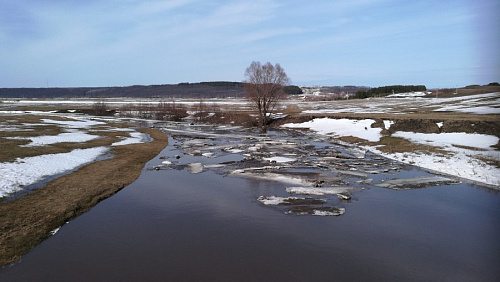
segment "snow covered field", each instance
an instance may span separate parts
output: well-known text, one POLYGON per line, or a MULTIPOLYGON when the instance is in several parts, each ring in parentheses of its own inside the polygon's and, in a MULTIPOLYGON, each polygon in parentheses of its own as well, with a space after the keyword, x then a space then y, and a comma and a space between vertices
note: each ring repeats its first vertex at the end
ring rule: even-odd
POLYGON ((423 98, 407 96, 406 98, 372 98, 360 100, 327 101, 317 102, 308 102, 294 101, 293 103, 306 114, 315 114, 320 113, 325 114, 332 113, 386 113, 399 114, 413 112, 431 111, 440 112, 446 112, 444 111, 478 114, 500 114, 500 93, 492 93, 466 96, 462 96, 451 98, 423 98))
MULTIPOLYGON (((0 131, 19 132, 32 129, 33 126, 55 125, 61 128, 65 132, 55 135, 45 135, 26 137, 21 136, 15 137, 5 137, 6 139, 23 140, 23 139, 32 141, 19 147, 41 147, 64 142, 75 143, 83 143, 97 139, 102 137, 93 132, 97 126, 104 126, 105 130, 123 132, 129 137, 122 137, 123 140, 114 143, 109 146, 100 146, 83 149, 75 149, 66 153, 48 154, 44 154, 31 157, 19 158, 12 162, 0 162, 0 198, 7 196, 12 193, 23 190, 27 186, 34 184, 52 176, 66 173, 86 164, 94 161, 110 151, 110 146, 118 146, 144 142, 148 140, 148 136, 131 128, 118 128, 107 126, 106 122, 85 117, 68 114, 63 116, 69 120, 57 120, 49 118, 45 118, 41 119, 41 123, 34 124, 30 123, 17 123, 10 126, 1 126, 0 131)), ((8 112, 0 112, 0 117, 5 117, 6 121, 1 124, 9 123, 8 119, 26 113, 8 112)), ((47 116, 47 112, 38 112, 36 114, 47 116)))

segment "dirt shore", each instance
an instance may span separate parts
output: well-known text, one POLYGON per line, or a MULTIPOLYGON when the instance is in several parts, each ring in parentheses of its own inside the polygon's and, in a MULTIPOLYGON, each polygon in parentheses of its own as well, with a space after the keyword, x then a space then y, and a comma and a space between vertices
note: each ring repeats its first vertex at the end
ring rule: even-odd
POLYGON ((132 144, 113 148, 114 157, 110 159, 99 161, 85 166, 73 173, 63 176, 52 181, 43 188, 35 191, 22 198, 9 202, 0 204, 0 265, 5 265, 15 261, 45 239, 51 235, 51 231, 61 226, 66 222, 86 212, 102 200, 111 196, 138 178, 145 163, 155 157, 167 145, 168 139, 164 133, 153 129, 143 129, 141 131, 149 134, 154 140, 149 143, 132 144))

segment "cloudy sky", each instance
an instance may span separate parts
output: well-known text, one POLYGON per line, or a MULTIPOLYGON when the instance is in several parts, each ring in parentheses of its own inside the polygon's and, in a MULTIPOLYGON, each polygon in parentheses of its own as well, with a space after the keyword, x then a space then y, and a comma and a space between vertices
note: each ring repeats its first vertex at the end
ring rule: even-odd
POLYGON ((231 0, 165 0, 0 0, 0 87, 122 86, 140 84, 161 84, 208 81, 242 81, 245 69, 253 61, 280 63, 295 85, 352 85, 379 86, 395 84, 423 84, 429 87, 454 87, 500 81, 500 1, 496 0, 311 0, 231 0))

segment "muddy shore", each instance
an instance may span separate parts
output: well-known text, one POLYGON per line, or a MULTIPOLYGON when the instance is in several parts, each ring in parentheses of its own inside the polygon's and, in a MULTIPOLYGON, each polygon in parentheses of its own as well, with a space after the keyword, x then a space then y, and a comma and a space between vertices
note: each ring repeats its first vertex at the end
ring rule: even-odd
POLYGON ((138 178, 145 163, 154 157, 167 145, 168 139, 164 133, 153 129, 144 129, 140 131, 150 135, 154 140, 149 143, 132 144, 113 148, 114 157, 86 165, 75 172, 56 179, 47 184, 43 189, 39 189, 20 199, 0 204, 0 265, 5 265, 19 259, 32 248, 50 236, 52 231, 63 225, 68 221, 84 213, 101 201, 111 196, 138 178))

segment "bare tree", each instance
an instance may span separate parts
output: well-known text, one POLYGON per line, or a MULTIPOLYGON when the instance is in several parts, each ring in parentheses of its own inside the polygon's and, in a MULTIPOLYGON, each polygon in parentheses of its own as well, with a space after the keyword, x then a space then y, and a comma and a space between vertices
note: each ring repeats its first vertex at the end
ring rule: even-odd
POLYGON ((290 83, 290 80, 282 67, 278 64, 273 65, 268 62, 263 65, 259 62, 254 61, 245 71, 246 80, 243 82, 246 96, 258 111, 259 117, 259 124, 262 130, 264 131, 270 120, 270 116, 276 107, 279 101, 283 99, 286 95, 283 87, 290 83))
POLYGON ((94 115, 101 116, 103 116, 108 115, 109 109, 105 101, 105 98, 100 98, 98 101, 93 104, 93 107, 92 105, 94 115))

